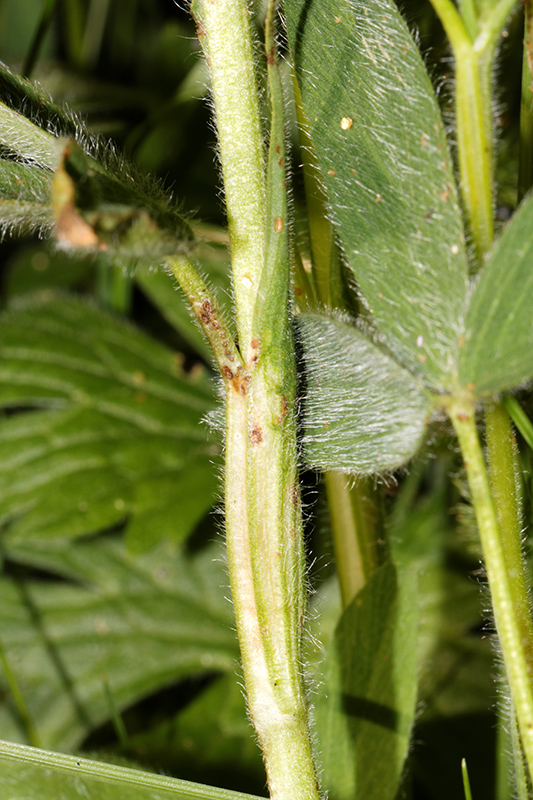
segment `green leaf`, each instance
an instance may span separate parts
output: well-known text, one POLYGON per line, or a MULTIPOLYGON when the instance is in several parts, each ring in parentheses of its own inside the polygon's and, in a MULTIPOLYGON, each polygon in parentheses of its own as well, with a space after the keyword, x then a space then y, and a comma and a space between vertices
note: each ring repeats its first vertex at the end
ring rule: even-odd
POLYGON ((316 149, 321 173, 344 254, 388 348, 400 362, 433 386, 449 385, 454 374, 460 327, 468 288, 466 256, 460 210, 446 138, 432 86, 415 44, 393 0, 318 0, 310 4, 302 0, 290 0, 285 3, 288 33, 312 140, 316 149))
POLYGON ((417 695, 417 604, 416 579, 412 572, 397 575, 393 565, 386 565, 377 571, 344 612, 326 657, 325 689, 316 700, 315 713, 324 785, 328 787, 330 800, 352 800, 356 796, 368 800, 395 800, 408 751, 417 695))
MULTIPOLYGON (((45 747, 64 749, 76 748, 89 732, 109 718, 109 709, 105 686, 106 681, 117 707, 122 710, 146 696, 188 676, 222 672, 233 673, 239 649, 232 629, 230 604, 224 599, 226 581, 220 546, 205 548, 193 556, 163 545, 141 556, 131 557, 117 537, 102 537, 73 543, 65 540, 27 542, 5 547, 8 559, 63 576, 68 582, 2 578, 0 582, 0 628, 4 650, 17 675, 29 712, 45 747)), ((0 727, 5 738, 24 741, 19 719, 3 686, 0 707, 0 727)))
MULTIPOLYGON (((165 193, 157 181, 138 174, 134 168, 118 157, 109 145, 89 134, 77 117, 68 110, 56 105, 42 89, 0 65, 0 144, 8 155, 37 169, 41 167, 55 172, 51 192, 58 240, 64 245, 127 258, 144 258, 157 259, 178 252, 192 243, 192 233, 188 222, 171 196, 165 193)), ((15 211, 0 203, 0 226, 5 212, 4 226, 8 226, 15 211)), ((24 203, 25 189, 22 185, 20 195, 12 200, 24 203)), ((19 216, 29 215, 30 208, 19 209, 19 216)))
POLYGON ((420 383, 356 329, 346 322, 310 314, 303 314, 296 319, 302 340, 305 375, 305 388, 303 422, 303 442, 306 461, 312 466, 322 469, 339 469, 347 472, 372 473, 393 470, 411 458, 421 443, 431 406, 431 399, 420 383))
POLYGON ((478 396, 500 392, 533 378, 533 316, 531 312, 531 298, 533 291, 533 271, 531 267, 533 258, 533 197, 529 196, 522 204, 495 244, 493 249, 474 289, 466 316, 464 345, 460 353, 459 375, 462 385, 470 388, 478 396))
POLYGON ((7 273, 4 285, 4 296, 8 303, 13 297, 26 294, 30 294, 45 289, 65 289, 72 286, 78 286, 90 279, 94 266, 88 258, 76 259, 71 255, 56 249, 43 247, 43 242, 29 244, 18 249, 8 263, 7 273))
POLYGON ((126 534, 132 550, 148 548, 160 538, 182 541, 212 505, 218 484, 210 461, 217 453, 200 423, 202 416, 214 407, 213 387, 205 374, 185 375, 176 355, 127 323, 76 297, 45 295, 41 299, 30 301, 0 316, 0 406, 44 408, 12 415, 0 421, 0 522, 9 523, 8 539, 85 535, 129 519, 126 534))
POLYGON ((72 800, 85 800, 90 797, 100 800, 181 800, 260 800, 250 795, 175 779, 122 766, 19 746, 0 741, 0 758, 2 762, 2 787, 15 791, 17 800, 56 800, 60 797, 72 800))

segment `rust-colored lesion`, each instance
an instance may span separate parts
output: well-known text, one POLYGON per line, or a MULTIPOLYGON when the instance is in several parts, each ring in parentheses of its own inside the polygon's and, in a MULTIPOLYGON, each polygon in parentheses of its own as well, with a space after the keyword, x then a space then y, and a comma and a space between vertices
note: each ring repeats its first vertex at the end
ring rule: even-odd
POLYGON ((263 435, 260 427, 257 423, 252 426, 250 433, 250 440, 253 445, 259 445, 263 440, 263 435))
POLYGON ((251 376, 240 366, 233 370, 229 365, 224 365, 222 368, 222 375, 228 387, 230 387, 238 394, 245 396, 247 393, 251 380, 251 376))
POLYGON ((276 420, 277 424, 281 425, 288 413, 289 407, 289 403, 287 398, 283 395, 280 401, 280 412, 276 420))

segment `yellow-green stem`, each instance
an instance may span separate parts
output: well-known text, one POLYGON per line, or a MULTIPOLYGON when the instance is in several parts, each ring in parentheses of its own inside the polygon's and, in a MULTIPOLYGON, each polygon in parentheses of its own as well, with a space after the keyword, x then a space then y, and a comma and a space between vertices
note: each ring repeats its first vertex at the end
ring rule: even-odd
POLYGON ((263 752, 271 800, 318 800, 318 785, 311 746, 305 689, 301 666, 301 637, 305 605, 305 569, 296 440, 295 359, 288 312, 289 272, 288 229, 286 193, 284 107, 274 39, 275 0, 271 0, 267 15, 265 36, 271 116, 269 158, 265 168, 249 14, 245 0, 201 0, 193 6, 211 74, 227 207, 240 360, 222 366, 226 389, 226 432, 225 499, 228 567, 249 712, 263 752))
POLYGON ((355 485, 350 486, 350 478, 343 473, 335 471, 328 471, 325 478, 328 506, 333 537, 337 573, 339 581, 343 606, 346 607, 361 589, 378 566, 379 560, 376 530, 376 505, 372 486, 368 478, 360 478, 355 485))
POLYGON ((513 431, 508 413, 501 403, 488 405, 485 411, 487 451, 490 468, 490 482, 505 561, 513 595, 513 601, 522 632, 527 659, 531 673, 533 674, 533 624, 527 596, 527 587, 519 532, 521 528, 521 511, 518 496, 517 454, 513 431))
POLYGON ((532 665, 530 659, 530 642, 524 638, 521 613, 516 606, 515 592, 513 588, 484 461, 476 427, 474 402, 466 399, 461 402, 456 400, 448 410, 458 438, 464 460, 483 551, 487 576, 490 585, 495 621, 501 645, 503 658, 512 695, 524 751, 530 773, 533 774, 533 708, 532 665))
POLYGON ((493 165, 491 109, 490 96, 490 66, 480 60, 473 46, 469 45, 456 52, 456 104, 457 138, 460 175, 463 201, 478 265, 482 264, 485 255, 491 247, 494 233, 493 218, 492 178, 493 165))
POLYGON ((249 10, 244 0, 218 0, 214 2, 200 0, 192 5, 198 24, 197 32, 206 56, 210 72, 223 177, 230 243, 238 333, 242 351, 245 355, 252 336, 253 315, 264 263, 266 235, 266 201, 264 148, 249 10))

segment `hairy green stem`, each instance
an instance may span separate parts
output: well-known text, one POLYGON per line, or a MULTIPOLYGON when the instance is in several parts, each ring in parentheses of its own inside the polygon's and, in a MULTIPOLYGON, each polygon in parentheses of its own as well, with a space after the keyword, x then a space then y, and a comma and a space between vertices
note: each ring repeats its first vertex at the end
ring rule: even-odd
POLYGON ((238 381, 243 371, 243 363, 232 336, 215 299, 196 269, 186 256, 174 256, 166 260, 166 265, 178 282, 210 346, 213 357, 221 375, 226 382, 238 381))
POLYGON ((487 406, 485 413, 487 452, 490 469, 490 481, 505 560, 513 594, 513 600, 522 632, 528 663, 533 675, 533 624, 527 596, 527 588, 520 537, 517 533, 521 528, 521 512, 518 495, 517 453, 511 424, 508 413, 502 403, 487 406))
POLYGON ((226 385, 226 451, 225 484, 227 560, 249 712, 263 752, 271 800, 318 800, 318 786, 310 739, 306 697, 301 664, 301 640, 306 598, 304 581, 305 567, 297 458, 295 397, 295 359, 289 317, 289 264, 285 150, 284 106, 274 39, 275 1, 268 4, 265 37, 271 117, 268 163, 265 167, 248 7, 243 0, 222 0, 216 3, 205 1, 194 7, 211 74, 227 208, 240 355, 239 365, 227 364, 222 369, 226 385))
POLYGON ((243 354, 251 341, 253 313, 260 283, 265 256, 266 224, 266 201, 264 152, 249 10, 244 0, 217 0, 217 2, 198 2, 192 6, 198 25, 197 32, 206 56, 211 78, 227 212, 239 340, 243 354))
POLYGON ((491 65, 480 60, 474 48, 470 45, 455 51, 456 59, 456 99, 457 139, 461 185, 466 216, 470 230, 478 264, 482 264, 484 256, 491 247, 494 233, 493 215, 492 180, 493 163, 490 89, 491 65))
POLYGON ((516 593, 508 567, 506 553, 499 527, 476 427, 474 402, 466 400, 456 400, 448 410, 457 435, 464 459, 483 550, 486 571, 490 587, 496 625, 502 649, 502 654, 511 691, 524 751, 530 773, 533 774, 533 662, 531 658, 531 642, 524 636, 522 611, 517 608, 516 593))
MULTIPOLYGON (((516 477, 516 466, 509 418, 503 404, 488 404, 485 411, 490 477, 489 484, 477 437, 473 403, 462 408, 459 402, 450 412, 461 446, 474 504, 491 593, 497 630, 529 771, 533 776, 533 632, 521 548, 521 529, 516 477)), ((483 7, 477 22, 478 30, 474 41, 468 34, 460 17, 447 0, 431 0, 450 38, 456 61, 456 100, 457 138, 463 202, 473 244, 477 266, 481 266, 492 245, 494 233, 493 214, 493 185, 491 72, 498 39, 516 0, 500 0, 494 5, 483 7)))

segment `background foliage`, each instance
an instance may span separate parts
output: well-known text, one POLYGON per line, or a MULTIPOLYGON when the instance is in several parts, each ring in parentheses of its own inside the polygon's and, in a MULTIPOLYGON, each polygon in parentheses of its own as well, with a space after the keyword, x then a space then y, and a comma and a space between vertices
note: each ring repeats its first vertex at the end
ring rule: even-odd
MULTIPOLYGON (((131 253, 111 270, 100 257, 69 257, 35 237, 2 243, 0 341, 0 500, 2 575, 0 582, 0 737, 66 751, 96 753, 104 760, 124 759, 183 778, 265 795, 262 762, 250 732, 236 675, 238 659, 216 514, 221 444, 217 426, 218 395, 206 348, 169 276, 144 265, 134 271, 131 253), (24 700, 17 702, 11 672, 24 700)), ((396 728, 403 754, 409 752, 409 777, 402 790, 416 800, 462 797, 460 759, 467 758, 474 797, 507 798, 505 748, 496 743, 497 673, 485 615, 474 523, 448 426, 434 419, 416 468, 394 474, 377 488, 396 568, 419 585, 419 596, 396 587, 392 566, 381 567, 361 599, 341 613, 324 488, 314 472, 304 475, 311 586, 309 660, 322 765, 335 800, 353 796, 352 741, 365 735, 364 763, 375 763, 371 724, 350 719, 345 696, 387 699, 388 672, 374 663, 359 665, 356 677, 339 673, 338 654, 369 640, 388 651, 395 636, 403 647, 401 687, 407 716, 396 728), (420 626, 410 625, 413 607, 419 608, 420 626)), ((206 77, 189 17, 167 0, 122 3, 117 0, 62 0, 35 58, 31 55, 44 4, 36 0, 0 3, 0 58, 16 70, 28 68, 52 95, 83 114, 92 130, 114 140, 132 161, 170 186, 202 220, 199 259, 222 304, 230 305, 226 244, 208 109, 204 101, 206 77)), ((402 363, 438 386, 464 292, 465 257, 461 243, 455 277, 445 288, 447 317, 427 304, 435 293, 434 274, 421 284, 414 330, 387 329, 391 315, 374 307, 376 318, 402 354, 402 363), (422 332, 429 359, 423 367, 413 343, 422 332), (430 327, 437 312, 441 337, 432 342, 430 327)), ((516 205, 511 176, 516 172, 521 28, 517 18, 502 49, 498 216, 506 220, 516 205)), ((445 115, 449 114, 448 73, 443 33, 427 2, 405 1, 400 6, 417 34, 445 115)), ((386 468, 392 470, 418 446, 427 399, 422 387, 396 365, 399 393, 411 393, 417 410, 413 423, 394 408, 401 429, 397 453, 386 468)), ((405 226, 388 245, 397 254, 429 208, 407 174, 396 190, 395 210, 405 226), (421 204, 416 213, 400 201, 408 195, 421 204)), ((430 180, 442 182, 442 209, 433 210, 453 242, 461 240, 447 177, 438 164, 440 130, 430 180)), ((476 376, 486 391, 521 381, 507 352, 516 349, 515 333, 502 328, 498 349, 507 372, 495 388, 487 376, 476 376)), ((302 253, 309 249, 309 233, 303 220, 304 190, 294 151, 294 201, 297 239, 302 253)), ((365 774, 379 797, 393 796, 403 761, 391 757, 390 772, 365 774)), ((500 313, 481 288, 469 314, 484 321, 500 313)), ((531 517, 531 449, 520 440, 525 473, 525 515, 531 517)), ((305 446, 310 463, 327 468, 329 455, 312 435, 305 446)), ((383 137, 375 158, 360 167, 371 173, 379 162, 383 184, 394 184, 382 157, 383 137)), ((343 247, 356 253, 362 245, 339 219, 343 247)), ((348 352, 369 344, 351 330, 344 341, 348 352)), ((332 115, 339 116, 344 97, 321 97, 332 115)), ((365 289, 372 304, 382 302, 369 271, 365 289)), ((388 105, 381 135, 394 123, 398 110, 388 105)), ((411 152, 414 133, 406 125, 400 145, 411 152)), ((344 73, 325 82, 341 88, 353 77, 344 73)), ((363 216, 376 209, 375 196, 360 211, 363 216)), ((344 205, 342 174, 334 189, 344 205)), ((316 375, 308 362, 310 397, 316 375)), ((379 97, 380 89, 365 83, 365 90, 379 97)), ((327 163, 324 171, 341 170, 343 165, 327 163)), ((357 237, 371 236, 366 228, 358 225, 357 237)), ((345 287, 349 303, 356 304, 352 289, 345 287)))

